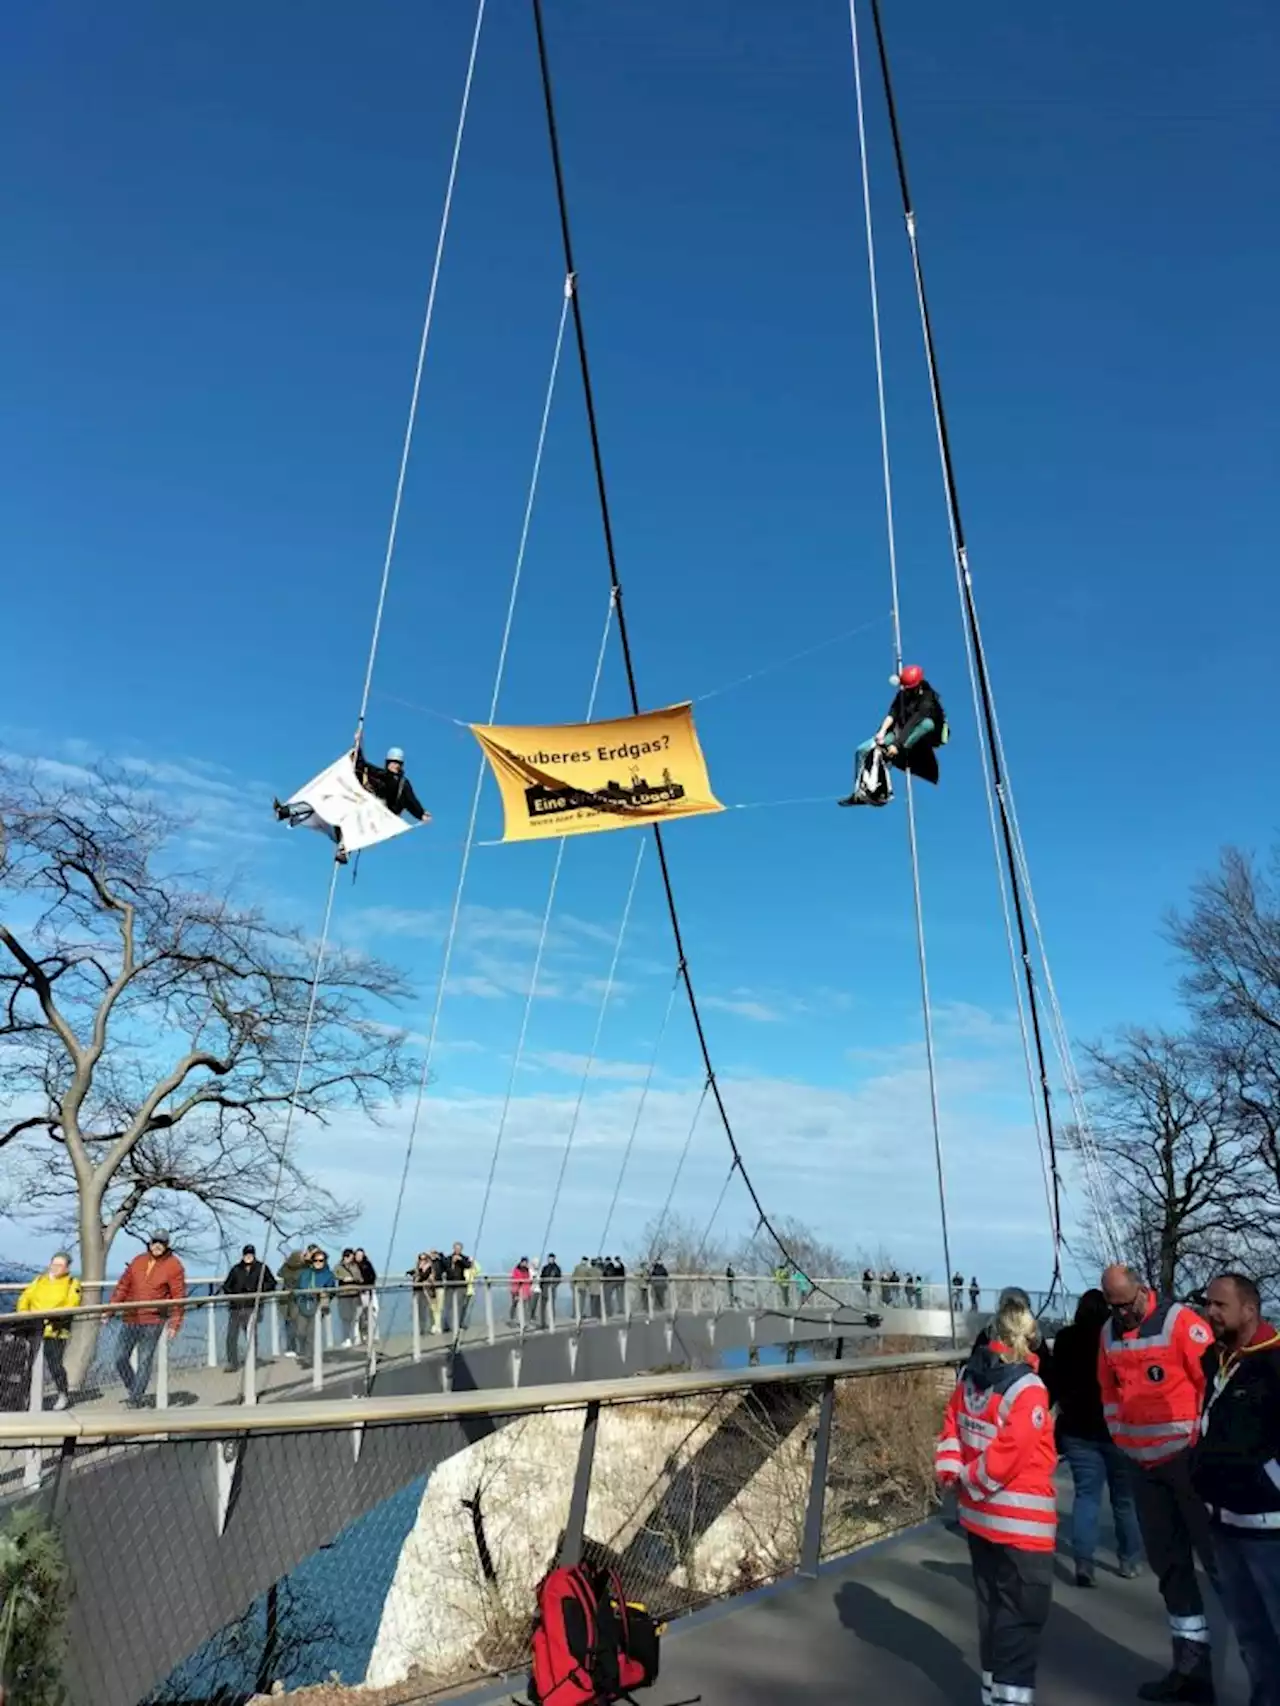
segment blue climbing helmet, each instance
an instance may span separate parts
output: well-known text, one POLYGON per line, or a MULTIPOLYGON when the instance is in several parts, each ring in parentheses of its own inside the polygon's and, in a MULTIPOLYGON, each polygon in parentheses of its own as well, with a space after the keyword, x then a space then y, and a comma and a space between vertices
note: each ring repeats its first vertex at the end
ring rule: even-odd
POLYGON ((396 747, 390 747, 387 752, 385 762, 389 764, 397 762, 403 765, 405 756, 403 749, 396 747))

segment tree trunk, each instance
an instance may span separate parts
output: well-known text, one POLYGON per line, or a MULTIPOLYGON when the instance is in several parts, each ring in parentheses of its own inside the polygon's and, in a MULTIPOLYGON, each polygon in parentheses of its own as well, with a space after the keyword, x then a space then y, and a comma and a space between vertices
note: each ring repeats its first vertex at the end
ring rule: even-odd
MULTIPOLYGON (((106 1292, 96 1283, 104 1280, 108 1245, 101 1219, 100 1199, 95 1191, 89 1199, 81 1201, 79 1217, 79 1239, 81 1262, 81 1277, 85 1303, 106 1302, 106 1292)), ((66 1359, 66 1369, 69 1387, 74 1395, 82 1388, 98 1342, 103 1322, 102 1317, 94 1316, 78 1320, 74 1325, 66 1359)))

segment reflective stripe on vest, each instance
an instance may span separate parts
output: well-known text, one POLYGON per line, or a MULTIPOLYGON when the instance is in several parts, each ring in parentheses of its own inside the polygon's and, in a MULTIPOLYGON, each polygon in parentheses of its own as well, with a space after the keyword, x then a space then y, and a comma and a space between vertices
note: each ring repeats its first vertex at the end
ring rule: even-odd
POLYGON ((1183 1309, 1183 1304, 1173 1303, 1168 1306, 1159 1330, 1152 1326, 1158 1315, 1158 1309, 1139 1326, 1133 1338, 1117 1338, 1114 1329, 1114 1324, 1110 1319, 1104 1325, 1101 1342, 1108 1353, 1112 1351, 1136 1351, 1169 1346, 1172 1342, 1174 1326, 1183 1309))
POLYGON ((1169 1614, 1168 1621, 1171 1634, 1175 1638, 1205 1644, 1209 1643, 1210 1637, 1207 1619, 1203 1615, 1178 1617, 1169 1614))
POLYGON ((1054 1550, 1057 1522, 1025 1520, 1002 1514, 968 1502, 962 1498, 958 1514, 962 1527, 997 1540, 1015 1537, 1039 1541, 1045 1550, 1054 1550))
POLYGON ((993 1682, 991 1689, 991 1699, 994 1706, 1034 1706, 1035 1690, 1031 1687, 993 1682))
POLYGON ((1280 1529, 1280 1510, 1254 1510, 1250 1512, 1243 1510, 1215 1510, 1210 1506, 1214 1516, 1229 1529, 1280 1529))

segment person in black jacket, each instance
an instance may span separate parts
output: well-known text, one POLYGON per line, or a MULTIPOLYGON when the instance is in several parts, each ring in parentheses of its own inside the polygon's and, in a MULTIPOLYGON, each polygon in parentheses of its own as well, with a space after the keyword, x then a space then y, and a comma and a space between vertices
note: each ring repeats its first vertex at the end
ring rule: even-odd
POLYGON ((276 1290, 276 1280, 270 1269, 257 1258, 255 1247, 248 1243, 243 1250, 241 1259, 231 1267, 224 1282, 223 1293, 233 1300, 228 1306, 225 1347, 227 1371, 236 1372, 240 1365, 240 1337, 257 1327, 252 1318, 260 1296, 276 1290))
POLYGON ((367 792, 373 795, 399 817, 406 812, 420 822, 425 821, 427 815, 405 773, 403 749, 392 747, 388 750, 384 767, 379 767, 370 763, 365 757, 358 733, 352 760, 356 777, 367 792))
POLYGON ((538 1308, 539 1325, 544 1329, 548 1327, 549 1311, 551 1318, 555 1316, 559 1285, 562 1278, 562 1270, 557 1261, 554 1253, 550 1253, 540 1269, 538 1308))
POLYGON ((1073 1322, 1057 1333, 1046 1383, 1058 1412, 1056 1428, 1059 1451, 1069 1464, 1075 1490, 1069 1526, 1077 1587, 1094 1587, 1094 1564, 1103 1492, 1109 1491, 1116 1534, 1120 1576, 1130 1578, 1139 1573, 1143 1549, 1134 1490, 1126 1458, 1111 1440, 1104 1417, 1097 1370, 1100 1332, 1110 1313, 1102 1291, 1090 1289, 1080 1297, 1073 1322))
POLYGON ((938 696, 918 665, 908 665, 890 681, 898 690, 877 733, 856 748, 853 792, 838 802, 842 806, 887 805, 892 797, 892 788, 885 762, 934 785, 940 780, 936 751, 948 738, 944 709, 938 696))
POLYGON ((1200 1436, 1191 1457, 1192 1484, 1210 1511, 1222 1603, 1233 1626, 1251 1682, 1251 1706, 1275 1706, 1280 1700, 1280 1334, 1262 1318, 1258 1288, 1247 1276, 1230 1272, 1215 1279, 1208 1289, 1205 1313, 1216 1339, 1201 1359, 1206 1381, 1200 1436))

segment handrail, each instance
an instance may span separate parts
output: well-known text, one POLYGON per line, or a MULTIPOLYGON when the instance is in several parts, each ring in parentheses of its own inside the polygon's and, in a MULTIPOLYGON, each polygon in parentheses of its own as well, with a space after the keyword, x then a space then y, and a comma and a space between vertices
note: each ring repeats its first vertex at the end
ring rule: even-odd
POLYGON ((339 1429, 381 1423, 437 1422, 475 1416, 512 1415, 581 1408, 590 1403, 610 1405, 704 1393, 958 1366, 968 1353, 946 1350, 717 1372, 694 1371, 522 1388, 307 1403, 278 1403, 264 1409, 205 1407, 188 1409, 79 1416, 70 1411, 40 1415, 0 1414, 0 1441, 17 1447, 50 1441, 268 1434, 339 1429))
MULTIPOLYGON (((202 1294, 189 1293, 181 1299, 133 1300, 121 1303, 100 1300, 66 1308, 0 1312, 0 1327, 31 1326, 34 1321, 105 1319, 139 1310, 191 1312, 232 1302, 251 1305, 292 1297, 295 1288, 280 1286, 259 1295, 225 1293, 222 1278, 191 1280, 187 1284, 220 1287, 202 1294)), ((653 1281, 639 1269, 617 1279, 594 1273, 591 1280, 574 1280, 571 1274, 562 1274, 556 1287, 597 1287, 608 1284, 633 1286, 707 1284, 740 1287, 795 1285, 795 1281, 780 1281, 771 1274, 735 1274, 732 1283, 722 1274, 713 1272, 668 1274, 653 1281)), ((376 1282, 371 1286, 342 1285, 317 1294, 325 1298, 356 1294, 357 1289, 381 1294, 422 1290, 421 1283, 406 1277, 376 1282)), ((509 1291, 510 1274, 483 1274, 470 1283, 476 1293, 484 1289, 509 1291)), ((859 1294, 865 1289, 861 1276, 827 1276, 812 1280, 813 1287, 847 1286, 859 1294)), ((437 1289, 446 1293, 462 1291, 470 1282, 443 1280, 436 1282, 437 1289)), ((919 1287, 920 1292, 945 1293, 951 1289, 942 1282, 923 1281, 919 1287)), ((7 1290, 20 1294, 27 1286, 0 1284, 0 1298, 7 1290)), ((872 1287, 875 1305, 886 1282, 877 1280, 872 1287)), ((863 1306, 853 1295, 843 1307, 856 1308, 863 1306)), ((817 1313, 831 1314, 831 1305, 814 1305, 817 1313)), ((792 1306, 798 1314, 807 1301, 807 1295, 792 1306)), ((115 1285, 115 1281, 85 1282, 99 1286, 115 1285)), ((532 1275, 535 1296, 541 1281, 532 1275)), ((996 1297, 999 1291, 991 1287, 984 1295, 996 1297)), ((901 1281, 894 1289, 905 1296, 901 1281)), ((911 1307, 903 1302, 888 1307, 911 1307)), ((946 1308, 945 1300, 935 1307, 946 1308)))

